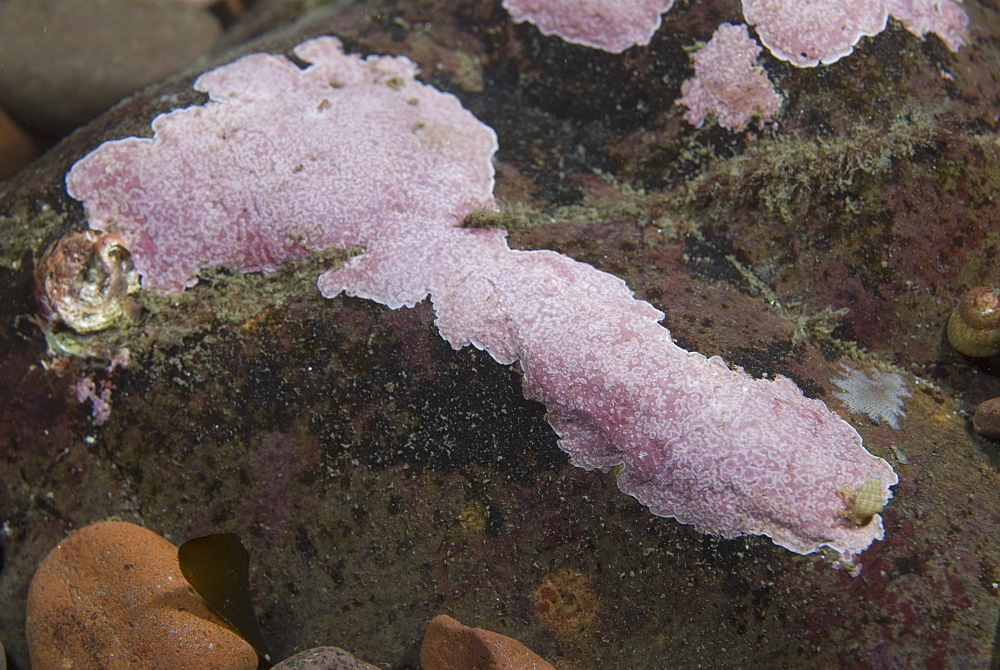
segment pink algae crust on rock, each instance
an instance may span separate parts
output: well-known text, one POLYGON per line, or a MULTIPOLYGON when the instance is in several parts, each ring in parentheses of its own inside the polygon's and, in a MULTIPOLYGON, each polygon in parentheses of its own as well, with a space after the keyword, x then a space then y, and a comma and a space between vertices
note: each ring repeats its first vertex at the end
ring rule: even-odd
MULTIPOLYGON (((885 29, 889 15, 901 21, 910 32, 920 37, 935 32, 952 52, 966 43, 967 14, 955 0, 741 0, 745 20, 755 27, 762 42, 775 57, 802 68, 832 63, 849 54, 863 36, 876 36, 885 29)), ((673 6, 673 0, 504 0, 503 4, 516 22, 527 21, 536 25, 543 34, 556 35, 569 42, 618 53, 632 46, 648 44, 661 24, 663 14, 673 6)))
POLYGON ((283 263, 333 245, 351 248, 370 236, 369 230, 405 219, 413 226, 422 221, 457 220, 477 205, 492 202, 493 171, 491 157, 497 145, 495 133, 464 109, 456 98, 415 81, 416 66, 407 58, 345 55, 338 40, 327 36, 305 42, 295 49, 296 57, 313 64, 302 70, 282 55, 254 54, 200 76, 193 87, 210 95, 208 103, 163 114, 153 120, 154 138, 128 138, 104 144, 74 165, 66 179, 69 195, 84 202, 90 227, 123 236, 147 289, 173 294, 195 284, 199 269, 221 265, 235 271, 273 271, 283 263))
POLYGON ((310 247, 360 246, 365 252, 319 278, 319 289, 328 298, 344 292, 395 308, 413 305, 430 296, 441 335, 456 348, 471 344, 505 364, 521 361, 524 396, 541 401, 572 463, 587 470, 622 466, 618 486, 660 514, 724 537, 762 533, 792 551, 809 554, 827 545, 849 560, 884 534, 880 516, 859 527, 846 518, 845 494, 877 476, 885 501, 898 478, 887 463, 864 450, 857 432, 819 401, 806 398, 790 379, 755 380, 721 362, 677 347, 660 322, 664 313, 634 297, 623 280, 552 251, 511 251, 504 231, 454 227, 473 205, 491 202, 495 135, 449 97, 412 81, 413 65, 403 59, 346 57, 334 39, 324 38, 300 44, 295 53, 315 65, 301 71, 282 57, 253 55, 203 75, 197 83, 212 95, 210 103, 158 117, 154 139, 109 142, 75 165, 67 180, 73 195, 82 199, 95 227, 115 229, 137 246, 135 264, 157 290, 180 291, 203 266, 224 264, 236 270, 270 269, 310 247), (323 115, 336 108, 335 124, 323 115))
POLYGON ((929 33, 935 33, 950 50, 956 51, 967 43, 966 33, 969 20, 968 15, 955 0, 887 0, 890 15, 904 24, 908 31, 919 37, 923 37, 929 33))
POLYGON ((862 37, 876 35, 884 30, 890 15, 902 22, 909 32, 920 37, 932 32, 938 35, 950 50, 955 51, 966 43, 967 13, 953 0, 741 0, 746 21, 755 27, 762 42, 774 56, 800 67, 808 67, 832 63, 849 54, 862 37))
POLYGON ((619 53, 632 46, 648 44, 662 22, 661 15, 672 7, 674 0, 504 0, 503 4, 515 22, 527 21, 537 26, 544 35, 556 35, 567 41, 615 53, 619 53))
POLYGON ((257 668, 257 654, 251 646, 225 625, 182 577, 177 557, 177 548, 159 535, 134 524, 110 521, 88 525, 68 536, 48 554, 37 570, 29 587, 26 630, 33 669, 42 670, 61 668, 108 670, 135 668, 214 668, 230 670, 257 668))
POLYGON ((885 29, 888 13, 884 0, 742 0, 743 10, 747 22, 755 26, 762 43, 777 57, 800 67, 807 67, 835 62, 850 53, 861 37, 876 35, 885 29))
POLYGON ((689 108, 683 117, 691 124, 701 128, 707 115, 714 114, 721 126, 736 131, 744 129, 755 115, 768 122, 780 110, 781 98, 775 90, 763 68, 755 64, 762 48, 748 35, 746 26, 723 23, 717 29, 710 41, 693 55, 695 76, 681 84, 682 97, 675 102, 689 108))
POLYGON ((658 514, 724 537, 758 533, 797 553, 812 553, 827 545, 848 560, 884 535, 880 517, 859 528, 845 517, 847 506, 842 491, 853 491, 873 476, 879 477, 884 501, 898 479, 888 463, 866 452, 856 431, 820 401, 806 398, 789 378, 755 379, 715 358, 684 350, 672 343, 669 331, 658 323, 665 315, 645 302, 636 300, 623 280, 552 251, 518 251, 507 248, 504 231, 442 228, 412 236, 402 229, 389 229, 343 268, 325 274, 318 284, 327 298, 344 292, 390 305, 412 305, 430 294, 440 334, 456 348, 469 344, 485 350, 501 363, 521 362, 524 396, 544 403, 549 421, 574 465, 590 470, 625 466, 618 476, 619 487, 658 514))

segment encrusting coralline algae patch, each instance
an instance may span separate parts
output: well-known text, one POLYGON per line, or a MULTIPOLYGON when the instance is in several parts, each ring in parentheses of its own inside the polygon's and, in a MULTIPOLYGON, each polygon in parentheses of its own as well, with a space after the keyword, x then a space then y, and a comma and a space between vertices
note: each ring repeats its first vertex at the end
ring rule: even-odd
POLYGON ((106 143, 77 163, 66 177, 69 193, 84 202, 90 226, 122 235, 148 288, 173 293, 192 285, 199 268, 222 265, 238 271, 274 269, 286 261, 328 246, 363 247, 365 252, 319 278, 320 291, 330 299, 344 292, 398 309, 431 297, 440 334, 457 349, 471 343, 502 363, 520 362, 525 396, 543 402, 562 446, 575 465, 591 470, 622 466, 618 486, 657 513, 724 537, 758 533, 799 554, 830 547, 847 562, 884 534, 880 515, 861 525, 850 521, 844 494, 877 479, 875 503, 888 501, 897 478, 888 463, 866 452, 856 431, 818 400, 808 399, 789 378, 754 379, 720 360, 676 347, 654 306, 635 299, 623 280, 554 252, 510 250, 504 230, 455 227, 474 207, 492 204, 494 133, 461 107, 456 99, 415 81, 415 66, 404 58, 345 56, 334 38, 317 38, 295 48, 296 56, 312 64, 301 71, 284 57, 256 54, 202 75, 194 86, 209 93, 210 102, 157 117, 154 139, 132 138, 106 143))
POLYGON ((504 0, 503 4, 514 21, 528 21, 536 25, 543 34, 559 36, 568 41, 617 53, 637 44, 647 44, 661 24, 661 15, 673 6, 673 0, 570 0, 504 0))
MULTIPOLYGON (((885 30, 889 15, 901 22, 909 32, 920 37, 935 32, 953 52, 966 43, 965 32, 969 18, 956 0, 838 0, 742 0, 742 11, 747 22, 755 28, 764 44, 774 56, 800 67, 810 67, 834 62, 849 54, 863 36, 873 36, 885 30)), ((631 46, 648 44, 661 23, 661 15, 672 8, 673 0, 503 0, 514 21, 527 21, 537 25, 544 35, 557 35, 567 41, 617 53, 631 46)))
POLYGON ((749 37, 746 26, 722 23, 709 42, 692 55, 696 75, 683 83, 681 90, 683 96, 675 102, 689 108, 683 118, 697 127, 702 127, 707 115, 714 114, 721 126, 731 130, 739 130, 746 127, 754 115, 759 116, 762 122, 771 120, 781 107, 781 98, 774 89, 763 68, 755 64, 762 48, 749 37))
MULTIPOLYGON (((780 99, 761 68, 753 66, 761 47, 746 32, 750 25, 773 56, 800 68, 831 64, 850 54, 863 37, 877 35, 886 29, 890 15, 903 24, 908 31, 921 38, 930 33, 936 34, 954 52, 967 42, 968 16, 956 0, 945 0, 742 0, 741 5, 746 24, 721 24, 708 44, 694 51, 696 76, 684 83, 686 88, 699 91, 694 95, 685 90, 685 97, 677 101, 691 109, 684 118, 700 128, 706 113, 715 113, 721 125, 736 132, 745 128, 751 116, 757 114, 768 121, 780 108, 780 99), (742 39, 737 38, 734 28, 743 30, 742 39)), ((514 21, 533 23, 544 35, 556 35, 569 42, 619 54, 632 46, 649 44, 661 24, 663 14, 672 8, 674 0, 503 0, 514 21)))

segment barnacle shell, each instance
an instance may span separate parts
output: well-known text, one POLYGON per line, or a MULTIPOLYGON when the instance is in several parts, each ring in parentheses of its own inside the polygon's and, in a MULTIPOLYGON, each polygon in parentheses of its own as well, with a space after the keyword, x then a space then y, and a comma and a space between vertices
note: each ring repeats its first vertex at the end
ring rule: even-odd
POLYGON ((956 350, 969 357, 986 357, 1000 354, 1000 290, 988 287, 978 287, 965 294, 949 319, 947 332, 949 341, 956 350))
POLYGON ((35 275, 43 318, 50 327, 61 323, 80 334, 93 333, 109 327, 127 315, 132 306, 128 297, 138 291, 140 284, 139 275, 132 262, 130 253, 120 235, 88 231, 68 233, 50 246, 38 262, 35 275))

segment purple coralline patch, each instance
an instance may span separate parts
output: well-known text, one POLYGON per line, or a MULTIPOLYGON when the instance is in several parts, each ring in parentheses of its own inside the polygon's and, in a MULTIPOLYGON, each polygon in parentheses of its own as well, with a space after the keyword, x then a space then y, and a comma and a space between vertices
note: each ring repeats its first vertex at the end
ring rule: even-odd
MULTIPOLYGON (((885 29, 890 14, 903 23, 910 32, 919 37, 935 32, 953 52, 965 44, 968 15, 954 0, 741 0, 745 20, 755 27, 762 42, 774 56, 802 68, 832 63, 849 54, 862 37, 877 35, 885 29)), ((528 21, 538 26, 543 35, 556 35, 567 41, 616 53, 632 46, 648 44, 661 23, 661 14, 672 8, 673 0, 631 0, 627 3, 608 0, 503 0, 514 21, 528 21)))
POLYGON ((892 17, 902 22, 908 31, 921 38, 930 33, 935 33, 950 50, 956 51, 967 43, 966 33, 969 20, 968 15, 955 0, 886 0, 892 17))
POLYGON ((758 533, 793 551, 806 554, 830 546, 847 562, 884 534, 879 514, 862 526, 845 518, 848 494, 875 477, 884 503, 897 479, 888 463, 866 452, 856 431, 819 401, 807 398, 789 378, 754 379, 719 360, 679 348, 659 323, 664 313, 634 297, 623 280, 552 251, 511 251, 504 230, 457 228, 454 223, 476 203, 490 203, 495 136, 451 98, 414 82, 412 64, 403 59, 345 57, 335 39, 323 38, 300 44, 295 54, 314 65, 301 71, 280 56, 252 55, 201 76, 196 84, 211 94, 211 102, 156 118, 154 139, 127 139, 103 145, 73 168, 67 180, 71 194, 83 200, 92 226, 118 232, 136 248, 136 265, 154 289, 171 292, 191 284, 200 267, 224 265, 236 270, 268 270, 311 249, 331 245, 364 247, 364 253, 319 278, 320 291, 329 298, 344 293, 395 307, 412 306, 430 296, 441 335, 456 349, 472 344, 505 365, 520 360, 525 396, 545 403, 550 422, 575 465, 589 470, 622 466, 618 486, 657 513, 724 537, 758 533))
POLYGON ((743 12, 748 23, 754 25, 763 44, 778 58, 800 67, 808 67, 835 62, 850 53, 861 37, 876 35, 885 28, 888 13, 884 0, 817 0, 806 2, 799 0, 743 0, 743 12))
POLYGON ((921 38, 930 32, 937 34, 949 49, 956 51, 967 42, 966 33, 969 17, 955 0, 815 0, 807 2, 792 0, 742 0, 744 16, 757 30, 762 43, 777 57, 802 68, 832 63, 849 54, 862 37, 876 35, 884 30, 890 15, 903 23, 909 32, 921 38))
POLYGON ((672 8, 673 0, 504 0, 503 4, 516 22, 527 21, 537 26, 544 35, 557 35, 567 41, 615 53, 619 53, 632 46, 648 44, 661 23, 661 14, 672 8))
POLYGON ((347 266, 320 277, 320 289, 329 298, 344 292, 392 306, 412 305, 430 295, 442 336, 457 348, 471 343, 504 364, 520 360, 525 396, 545 403, 550 421, 574 464, 587 470, 625 465, 617 480, 621 489, 647 505, 656 514, 694 525, 702 531, 729 537, 747 533, 768 535, 778 544, 798 553, 809 553, 829 545, 849 559, 883 534, 879 517, 861 528, 845 521, 843 490, 852 491, 872 475, 881 478, 883 499, 898 479, 886 462, 866 453, 855 430, 817 400, 806 399, 790 379, 756 380, 714 358, 680 349, 659 322, 663 313, 635 298, 622 280, 550 251, 510 251, 503 232, 442 228, 434 235, 416 236, 400 229, 389 229, 347 266))
POLYGON ((370 228, 398 221, 455 221, 475 206, 492 202, 493 170, 490 159, 496 147, 496 135, 465 110, 456 98, 415 81, 416 66, 406 58, 346 56, 335 38, 320 38, 298 45, 294 54, 313 65, 301 70, 284 57, 257 53, 198 77, 193 87, 210 95, 208 104, 173 111, 153 119, 154 138, 128 138, 105 144, 75 165, 66 178, 68 193, 84 203, 91 228, 116 231, 124 237, 146 288, 173 294, 195 284, 199 269, 221 265, 235 271, 273 271, 283 263, 331 245, 350 247, 361 243, 370 228))
POLYGON ((684 82, 681 88, 682 97, 675 102, 689 108, 683 118, 697 127, 702 126, 707 115, 712 114, 716 116, 720 125, 731 130, 743 130, 755 115, 763 121, 771 120, 781 107, 781 100, 762 67, 755 64, 762 48, 748 35, 746 26, 722 23, 709 42, 693 54, 695 77, 684 82))

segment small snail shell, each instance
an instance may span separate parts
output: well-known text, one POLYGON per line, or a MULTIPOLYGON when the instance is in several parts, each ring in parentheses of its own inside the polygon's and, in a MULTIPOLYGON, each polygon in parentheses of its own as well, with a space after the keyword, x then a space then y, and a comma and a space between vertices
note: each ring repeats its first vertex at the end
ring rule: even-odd
POLYGON ((91 230, 69 232, 51 245, 40 258, 36 267, 35 276, 42 318, 48 329, 60 323, 80 334, 90 334, 110 327, 127 315, 133 307, 129 297, 140 289, 140 279, 123 238, 116 234, 104 234, 91 230))
POLYGON ((959 352, 970 357, 986 357, 1000 354, 1000 290, 988 287, 978 287, 965 294, 949 319, 947 332, 950 344, 959 352))
POLYGON ((877 474, 873 474, 869 478, 853 491, 844 489, 839 491, 850 509, 843 511, 843 516, 849 519, 856 525, 860 527, 868 524, 874 515, 882 512, 887 501, 884 495, 881 479, 877 474))

